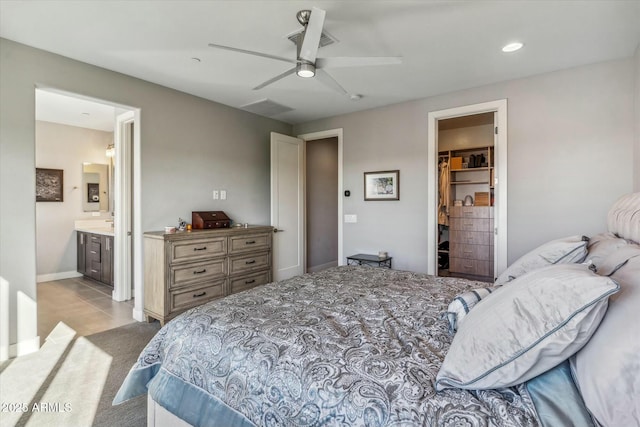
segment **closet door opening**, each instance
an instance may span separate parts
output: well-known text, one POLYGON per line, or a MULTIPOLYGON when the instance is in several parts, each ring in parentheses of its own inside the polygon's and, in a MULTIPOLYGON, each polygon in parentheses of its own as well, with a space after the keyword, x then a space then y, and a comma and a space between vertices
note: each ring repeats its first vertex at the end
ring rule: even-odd
POLYGON ((495 121, 493 112, 438 120, 438 243, 438 275, 460 277, 492 282, 494 275, 494 222, 493 207, 495 202, 493 180, 495 161, 495 121))
POLYGON ((507 266, 507 101, 505 99, 431 112, 428 116, 428 167, 427 200, 428 207, 427 226, 427 272, 434 275, 463 277, 492 282, 507 266))

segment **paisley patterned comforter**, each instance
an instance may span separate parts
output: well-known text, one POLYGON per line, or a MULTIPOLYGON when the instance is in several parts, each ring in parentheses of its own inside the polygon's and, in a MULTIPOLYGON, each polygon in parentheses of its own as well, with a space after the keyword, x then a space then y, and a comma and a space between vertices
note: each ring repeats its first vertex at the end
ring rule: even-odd
POLYGON ((524 387, 472 392, 454 389, 436 393, 433 383, 452 339, 442 315, 455 295, 484 285, 472 281, 370 267, 344 266, 267 285, 206 304, 184 313, 166 325, 144 349, 116 398, 115 403, 145 392, 148 386, 153 399, 193 425, 205 425, 217 417, 219 425, 295 426, 428 426, 465 427, 496 426, 539 426, 533 405, 524 387), (204 410, 208 403, 215 409, 204 410))

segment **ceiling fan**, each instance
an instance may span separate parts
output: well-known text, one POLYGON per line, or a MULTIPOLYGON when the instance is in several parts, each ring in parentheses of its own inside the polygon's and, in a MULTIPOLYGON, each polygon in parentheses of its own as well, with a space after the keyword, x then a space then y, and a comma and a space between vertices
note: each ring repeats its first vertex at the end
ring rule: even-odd
POLYGON ((321 58, 317 57, 318 50, 321 45, 321 37, 326 35, 323 31, 326 12, 313 6, 312 10, 302 10, 297 13, 297 19, 303 27, 302 31, 296 34, 295 42, 297 47, 297 55, 296 59, 287 58, 264 53, 210 43, 210 47, 228 50, 251 55, 258 56, 295 64, 294 67, 268 80, 253 88, 253 90, 259 90, 291 74, 296 74, 301 77, 306 78, 317 77, 320 82, 330 88, 344 95, 359 98, 359 95, 351 95, 330 75, 326 72, 325 68, 368 66, 399 64, 403 61, 401 57, 337 57, 321 58))

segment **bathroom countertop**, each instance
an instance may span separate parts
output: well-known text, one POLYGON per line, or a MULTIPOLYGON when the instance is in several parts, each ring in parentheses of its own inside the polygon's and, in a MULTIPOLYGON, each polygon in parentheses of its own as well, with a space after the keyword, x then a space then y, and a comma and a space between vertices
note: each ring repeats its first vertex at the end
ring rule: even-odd
POLYGON ((114 232, 113 228, 109 227, 76 227, 75 230, 78 231, 85 232, 102 235, 113 236, 114 236, 114 232))
POLYGON ((73 228, 77 231, 92 233, 101 235, 114 236, 113 222, 103 219, 90 220, 86 219, 76 220, 73 228))

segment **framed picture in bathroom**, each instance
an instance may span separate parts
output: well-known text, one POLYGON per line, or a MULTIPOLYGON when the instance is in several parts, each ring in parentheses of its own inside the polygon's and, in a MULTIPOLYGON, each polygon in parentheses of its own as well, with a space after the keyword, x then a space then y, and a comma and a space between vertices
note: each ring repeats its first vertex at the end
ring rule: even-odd
POLYGON ((36 168, 36 202, 63 202, 63 170, 59 169, 36 168))

